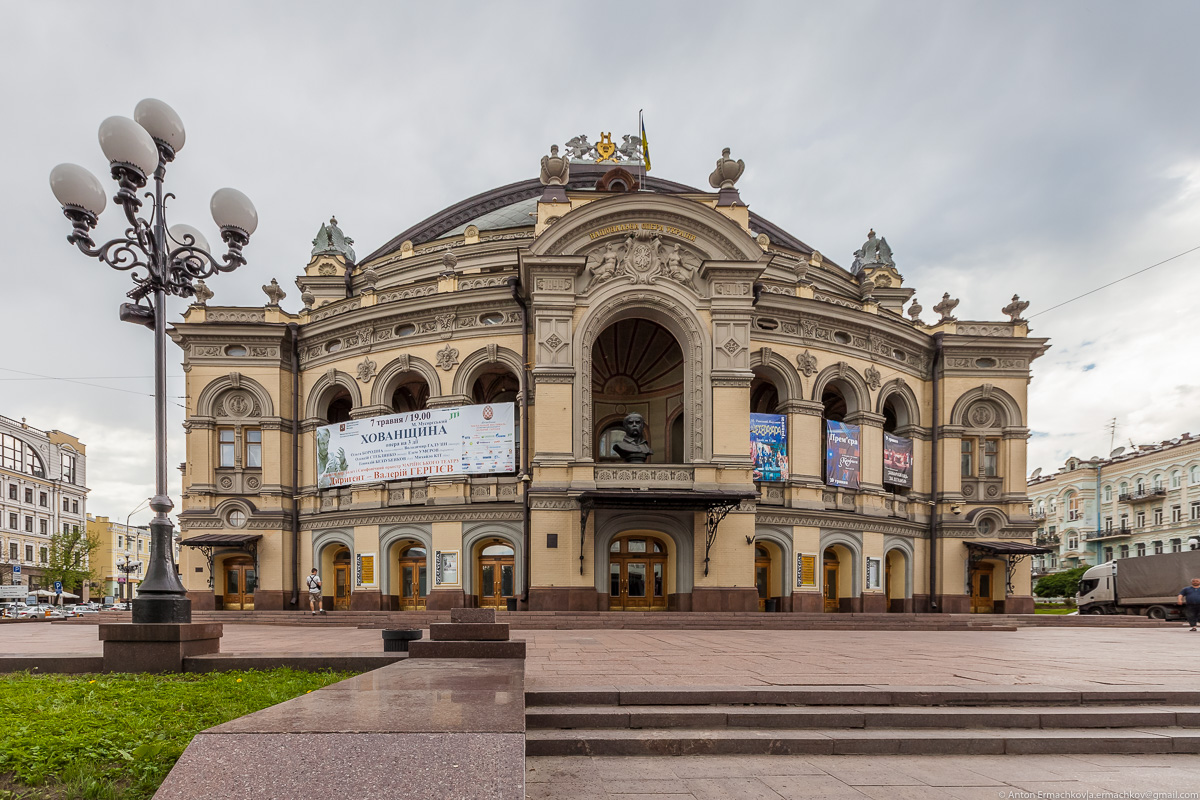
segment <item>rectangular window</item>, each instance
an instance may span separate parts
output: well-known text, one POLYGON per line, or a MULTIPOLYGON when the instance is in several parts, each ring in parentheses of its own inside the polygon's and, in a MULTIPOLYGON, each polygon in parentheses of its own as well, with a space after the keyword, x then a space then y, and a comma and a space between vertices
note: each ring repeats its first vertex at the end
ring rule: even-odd
POLYGON ((1182 544, 1181 539, 1171 539, 1171 552, 1176 553, 1182 551, 1182 544))
POLYGON ((25 561, 32 563, 34 560, 34 548, 32 544, 26 544, 25 549, 25 561))
POLYGON ((998 462, 999 440, 995 439, 986 439, 983 443, 982 468, 984 477, 996 477, 998 474, 998 462))
POLYGON ((48 494, 45 492, 39 492, 39 505, 43 507, 48 507, 48 494))
POLYGON ((222 467, 231 467, 235 466, 235 433, 233 429, 219 429, 219 465, 222 467))
POLYGON ((1200 519, 1200 501, 1193 501, 1190 505, 1190 520, 1196 520, 1200 519))
POLYGON ((144 541, 139 538, 137 541, 137 549, 138 553, 141 553, 143 549, 143 542, 144 541))
POLYGON ((1154 554, 1161 554, 1164 552, 1163 541, 1154 541, 1154 554))
POLYGON ((79 505, 78 500, 72 500, 72 506, 71 513, 75 514, 79 514, 79 505))
POLYGON ((11 542, 9 548, 9 556, 10 560, 16 561, 18 558, 18 544, 15 542, 11 542))
POLYGON ((117 538, 117 548, 122 550, 123 546, 123 536, 119 534, 117 538))
POLYGON ((1136 520, 1136 527, 1143 527, 1145 524, 1145 511, 1138 511, 1135 518, 1136 520))
POLYGON ((62 458, 62 464, 63 480, 68 483, 72 484, 76 484, 76 465, 75 456, 63 453, 62 458))
POLYGON ((33 532, 33 516, 25 516, 24 521, 24 528, 26 532, 33 532))
POLYGON ((1107 516, 1109 517, 1105 517, 1105 531, 1111 531, 1113 527, 1113 520, 1111 516, 1107 516))
POLYGON ((33 489, 26 487, 24 493, 24 498, 26 503, 31 504, 33 503, 33 489))
POLYGON ((39 532, 43 535, 48 535, 48 521, 43 519, 44 520, 39 520, 39 532))
POLYGON ((963 439, 961 445, 961 477, 974 477, 973 455, 974 443, 972 439, 963 439))
POLYGON ((1163 520, 1163 511, 1162 507, 1156 507, 1153 511, 1154 524, 1158 525, 1162 524, 1163 520))
POLYGON ((70 533, 70 527, 68 523, 63 523, 63 534, 66 535, 70 533))
POLYGON ((9 513, 9 528, 13 530, 18 530, 18 515, 15 513, 9 513))
POLYGON ((1173 505, 1171 512, 1171 522, 1182 522, 1182 507, 1179 505, 1173 505))
POLYGON ((1113 560, 1113 547, 1104 547, 1104 552, 1105 562, 1113 560))
POLYGON ((16 484, 9 484, 9 490, 8 494, 10 499, 14 501, 18 499, 18 488, 16 484))
POLYGON ((63 501, 63 511, 68 513, 69 509, 69 499, 64 496, 63 501))
POLYGON ((246 453, 245 466, 248 468, 261 468, 262 464, 261 460, 262 446, 262 433, 260 429, 245 429, 246 453))
POLYGON ((40 561, 44 564, 48 562, 48 549, 45 547, 40 547, 40 561))

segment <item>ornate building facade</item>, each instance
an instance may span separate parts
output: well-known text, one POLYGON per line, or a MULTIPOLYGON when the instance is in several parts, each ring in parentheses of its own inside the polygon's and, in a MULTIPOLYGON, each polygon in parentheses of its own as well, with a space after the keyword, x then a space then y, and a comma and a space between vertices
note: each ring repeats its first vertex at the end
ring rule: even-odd
POLYGON ((1155 444, 1122 448, 1106 458, 1070 458, 1056 473, 1029 478, 1030 512, 1039 525, 1036 534, 1038 544, 1051 548, 1051 552, 1034 558, 1034 575, 1047 574, 1085 565, 1094 565, 1115 559, 1190 550, 1189 540, 1196 538, 1200 547, 1200 438, 1184 433, 1180 437, 1155 444))
POLYGON ((181 572, 196 608, 296 609, 303 576, 318 568, 330 609, 411 609, 479 605, 536 610, 1031 611, 1028 554, 1034 549, 1025 478, 1027 383, 1047 340, 1031 338, 1016 297, 1003 321, 959 321, 952 314, 957 301, 945 295, 927 324, 883 240, 871 233, 848 270, 749 209, 736 186, 744 166, 724 153, 704 190, 646 175, 634 137, 591 145, 579 137, 543 159, 541 176, 477 195, 421 221, 360 260, 335 219, 320 228, 310 260, 296 281, 304 308, 293 315, 279 306, 284 291, 272 279, 264 307, 219 307, 205 287, 171 334, 183 351, 188 399, 181 572), (510 475, 426 477, 319 489, 315 432, 326 424, 399 412, 514 401, 520 464, 510 475), (784 416, 789 470, 783 480, 756 483, 750 436, 751 412, 784 416), (861 430, 861 464, 855 489, 828 484, 825 431, 834 422, 861 430), (912 487, 896 487, 884 481, 884 433, 912 440, 912 487), (627 464, 618 457, 623 420, 634 412, 644 419, 648 462, 627 464))
POLYGON ((21 421, 0 417, 0 563, 0 583, 24 583, 31 590, 53 588, 47 586, 43 573, 49 564, 51 534, 85 528, 87 490, 86 483, 86 447, 75 437, 57 430, 43 431, 21 421))

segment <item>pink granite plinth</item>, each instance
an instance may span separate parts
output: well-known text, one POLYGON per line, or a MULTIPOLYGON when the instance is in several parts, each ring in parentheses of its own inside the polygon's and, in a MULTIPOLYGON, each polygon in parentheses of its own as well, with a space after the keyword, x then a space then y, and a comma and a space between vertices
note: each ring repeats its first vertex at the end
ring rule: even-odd
POLYGON ((458 659, 526 659, 526 642, 522 640, 514 641, 431 641, 412 641, 409 646, 409 659, 431 658, 458 659))
POLYGON ((496 613, 494 608, 455 608, 451 610, 451 623, 496 623, 496 613))
POLYGON ((508 641, 510 636, 508 623, 486 623, 453 622, 449 623, 431 623, 429 627, 430 631, 430 639, 434 641, 508 641))
POLYGON ((220 653, 221 623, 101 623, 99 627, 99 638, 103 644, 103 668, 105 672, 158 673, 183 671, 184 659, 192 656, 220 653))

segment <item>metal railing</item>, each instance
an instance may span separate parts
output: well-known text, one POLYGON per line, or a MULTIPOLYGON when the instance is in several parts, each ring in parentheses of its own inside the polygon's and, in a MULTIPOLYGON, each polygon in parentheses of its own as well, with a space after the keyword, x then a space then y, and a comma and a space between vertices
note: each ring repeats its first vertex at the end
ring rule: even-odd
POLYGON ((1129 503, 1151 500, 1158 497, 1165 497, 1167 493, 1166 487, 1162 486, 1151 486, 1137 490, 1137 489, 1120 493, 1118 497, 1119 501, 1129 503))

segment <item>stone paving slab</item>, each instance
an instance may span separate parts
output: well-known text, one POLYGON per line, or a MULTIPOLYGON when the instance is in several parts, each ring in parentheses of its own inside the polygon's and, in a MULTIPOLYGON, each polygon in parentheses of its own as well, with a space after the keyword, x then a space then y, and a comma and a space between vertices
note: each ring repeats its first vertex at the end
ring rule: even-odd
POLYGON ((1200 755, 1099 755, 958 756, 816 755, 812 756, 688 756, 645 758, 627 757, 528 757, 526 764, 526 797, 537 800, 631 800, 635 797, 680 800, 830 798, 894 800, 1003 800, 1029 792, 1200 792, 1200 755))

